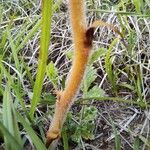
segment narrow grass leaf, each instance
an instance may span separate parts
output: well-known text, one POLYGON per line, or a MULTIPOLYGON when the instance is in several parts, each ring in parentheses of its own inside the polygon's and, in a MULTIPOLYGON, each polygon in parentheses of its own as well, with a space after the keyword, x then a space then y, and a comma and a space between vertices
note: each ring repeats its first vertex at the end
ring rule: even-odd
POLYGON ((109 97, 105 96, 107 97, 92 97, 88 98, 90 97, 86 98, 83 98, 77 101, 76 103, 81 103, 85 101, 97 100, 98 101, 108 101, 108 100, 117 102, 121 103, 125 103, 132 104, 136 105, 142 108, 150 108, 150 104, 145 104, 144 102, 140 101, 139 102, 136 100, 131 100, 133 99, 129 100, 130 99, 126 100, 122 98, 116 97, 109 97))
POLYGON ((4 47, 5 46, 7 39, 7 31, 4 31, 2 34, 0 46, 0 55, 2 55, 3 57, 4 47))
POLYGON ((53 0, 43 0, 42 3, 43 3, 42 10, 42 30, 41 35, 40 48, 39 61, 35 84, 34 87, 33 91, 33 95, 31 104, 30 115, 31 119, 33 119, 34 113, 37 105, 39 101, 42 88, 44 78, 46 70, 47 63, 48 51, 50 40, 51 27, 52 9, 53 0))
POLYGON ((1 121, 0 124, 0 130, 3 134, 3 136, 4 134, 7 139, 7 141, 10 145, 10 142, 12 147, 10 149, 7 147, 6 146, 6 150, 22 150, 23 148, 22 147, 18 142, 14 136, 12 136, 12 135, 8 130, 2 123, 1 121))
POLYGON ((2 72, 4 75, 4 77, 6 77, 10 86, 12 86, 15 93, 21 105, 23 110, 24 110, 25 113, 26 111, 25 104, 24 103, 24 99, 23 101, 21 94, 20 96, 21 92, 20 94, 20 89, 18 88, 17 87, 13 80, 11 75, 10 74, 6 69, 0 60, 0 68, 2 72))
POLYGON ((114 123, 110 115, 109 116, 112 127, 115 137, 115 149, 117 150, 121 150, 121 140, 116 128, 114 123))
POLYGON ((40 16, 39 16, 36 18, 31 22, 29 20, 22 24, 21 28, 20 28, 18 33, 17 34, 15 38, 15 42, 18 47, 17 48, 17 52, 22 49, 24 45, 25 46, 28 40, 32 38, 40 27, 41 24, 39 22, 40 20, 40 16), (24 39, 24 35, 26 35, 25 37, 24 39), (37 21, 38 19, 39 21, 37 21))
POLYGON ((57 11, 59 8, 62 2, 62 0, 57 0, 53 6, 53 12, 57 11))
POLYGON ((27 76, 30 82, 32 87, 34 87, 34 81, 32 75, 30 71, 32 69, 23 61, 25 60, 22 60, 25 71, 25 73, 27 76))
POLYGON ((136 90, 135 89, 135 87, 127 83, 123 82, 118 85, 124 88, 130 89, 132 91, 136 90))
MULTIPOLYGON (((42 20, 39 20, 30 31, 21 43, 20 45, 19 42, 20 40, 21 42, 21 38, 27 29, 31 27, 35 22, 36 21, 38 21, 36 20, 40 18, 38 16, 33 22, 32 20, 32 24, 31 22, 26 28, 24 25, 23 30, 19 30, 21 31, 17 37, 17 44, 16 42, 17 46, 19 43, 19 47, 18 45, 16 52, 17 50, 17 53, 25 46, 29 39, 31 39, 40 28, 42 23, 42 20)), ((55 12, 59 7, 62 2, 62 0, 58 0, 53 6, 53 12, 55 12)))
MULTIPOLYGON (((17 122, 16 115, 15 115, 13 106, 12 99, 10 92, 10 90, 8 86, 7 85, 4 93, 3 102, 3 123, 4 125, 11 134, 13 135, 20 145, 22 145, 21 139, 20 136, 19 129, 17 124, 18 124, 17 122)), ((7 137, 5 137, 6 147, 10 147, 10 148, 12 147, 12 143, 9 143, 7 137)))
POLYGON ((112 13, 117 15, 118 14, 126 16, 134 16, 141 17, 145 17, 149 18, 150 16, 149 14, 144 14, 132 12, 120 11, 113 11, 109 10, 95 9, 90 9, 87 11, 91 12, 95 11, 94 12, 109 13, 112 13))
POLYGON ((27 35, 19 46, 17 47, 16 52, 17 54, 20 50, 21 49, 25 46, 23 45, 27 45, 26 44, 31 37, 33 37, 34 34, 38 31, 41 26, 41 22, 43 21, 39 20, 36 24, 27 35))
POLYGON ((113 40, 109 47, 108 51, 106 52, 105 61, 105 68, 108 78, 108 79, 112 86, 114 92, 116 89, 116 81, 115 83, 116 79, 112 66, 113 62, 111 55, 112 53, 113 46, 117 44, 119 39, 117 38, 113 40))
POLYGON ((16 46, 13 40, 13 38, 11 34, 11 32, 9 28, 7 28, 7 34, 11 48, 12 53, 15 64, 16 67, 19 72, 20 64, 19 66, 19 61, 16 50, 16 46))
POLYGON ((136 12, 141 13, 141 10, 140 5, 141 3, 139 2, 143 0, 138 1, 140 0, 133 0, 135 6, 136 12))
POLYGON ((66 128, 64 127, 62 131, 62 135, 63 143, 64 150, 69 150, 68 140, 66 128))
POLYGON ((25 120, 16 110, 17 119, 18 118, 20 122, 23 126, 32 140, 32 141, 35 146, 37 150, 46 150, 46 147, 45 146, 40 139, 36 134, 35 132, 25 120))
MULTIPOLYGON (((8 92, 8 88, 6 89, 5 90, 3 97, 3 123, 7 130, 13 135, 14 133, 12 123, 12 119, 11 108, 11 104, 9 103, 10 97, 9 93, 8 92)), ((9 143, 9 138, 8 140, 7 136, 4 136, 5 146, 6 144, 6 149, 11 149, 11 145, 13 144, 9 143)))

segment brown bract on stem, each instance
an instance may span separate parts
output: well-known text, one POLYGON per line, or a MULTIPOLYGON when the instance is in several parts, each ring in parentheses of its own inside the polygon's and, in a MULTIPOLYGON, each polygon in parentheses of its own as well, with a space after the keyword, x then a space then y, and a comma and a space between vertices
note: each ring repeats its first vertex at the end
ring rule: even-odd
POLYGON ((74 56, 70 74, 68 77, 66 85, 64 91, 57 92, 57 97, 54 116, 49 129, 47 132, 46 142, 46 146, 49 147, 50 144, 54 141, 54 142, 58 140, 60 138, 61 134, 61 130, 66 117, 66 115, 78 91, 85 72, 89 57, 91 49, 92 49, 92 43, 94 31, 94 29, 102 23, 102 26, 106 26, 111 28, 118 32, 120 32, 111 25, 109 25, 101 21, 101 22, 93 24, 93 26, 89 27, 87 27, 85 11, 85 7, 84 0, 69 0, 69 5, 68 3, 70 16, 70 21, 72 29, 73 42, 74 46, 74 56))

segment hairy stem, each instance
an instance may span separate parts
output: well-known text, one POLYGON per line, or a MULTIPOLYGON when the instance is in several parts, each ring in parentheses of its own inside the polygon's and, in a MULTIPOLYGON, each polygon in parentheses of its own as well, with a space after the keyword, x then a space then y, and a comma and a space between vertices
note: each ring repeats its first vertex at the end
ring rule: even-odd
MULTIPOLYGON (((47 133, 47 139, 46 143, 47 147, 54 141, 58 140, 60 136, 62 127, 67 113, 73 102, 73 100, 79 89, 82 80, 84 75, 85 70, 87 65, 90 52, 91 48, 92 48, 92 44, 94 29, 99 26, 105 26, 113 30, 120 35, 123 40, 123 36, 118 29, 111 24, 106 23, 100 20, 101 21, 95 21, 92 25, 92 26, 88 28, 86 23, 86 19, 84 7, 84 0, 69 0, 70 20, 72 29, 72 33, 74 46, 74 53, 73 66, 72 64, 70 75, 68 76, 66 86, 64 91, 61 91, 57 93, 57 98, 54 116, 50 127, 47 133)), ((126 47, 126 44, 124 40, 123 41, 123 42, 126 47)))
POLYGON ((68 77, 65 90, 63 91, 58 92, 55 110, 54 116, 50 127, 47 133, 47 139, 46 144, 47 146, 54 140, 59 138, 60 136, 62 126, 66 117, 67 112, 71 106, 71 105, 76 94, 77 93, 85 71, 88 60, 89 55, 92 45, 92 40, 93 30, 88 30, 86 24, 86 18, 84 8, 84 4, 83 0, 71 0, 69 1, 70 13, 70 20, 72 29, 72 33, 74 46, 74 56, 73 63, 69 77, 68 77))

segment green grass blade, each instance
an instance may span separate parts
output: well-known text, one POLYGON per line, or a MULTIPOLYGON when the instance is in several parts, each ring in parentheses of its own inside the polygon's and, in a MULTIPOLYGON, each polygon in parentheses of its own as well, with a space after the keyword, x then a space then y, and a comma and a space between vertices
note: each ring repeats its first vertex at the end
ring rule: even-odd
POLYGON ((110 120, 113 130, 115 137, 115 150, 121 150, 121 141, 120 137, 117 132, 117 130, 113 121, 111 117, 109 115, 110 120))
POLYGON ((39 20, 36 24, 31 30, 22 42, 18 47, 16 50, 17 53, 20 52, 18 51, 24 47, 25 44, 26 46, 26 44, 31 37, 38 31, 41 26, 41 20, 39 20))
POLYGON ((15 93, 17 97, 19 102, 20 102, 21 105, 23 110, 24 110, 25 113, 26 111, 25 104, 24 103, 24 99, 23 101, 21 94, 20 96, 20 92, 18 88, 16 88, 16 86, 10 74, 6 69, 0 60, 0 68, 4 75, 4 77, 6 77, 8 81, 8 83, 12 86, 15 93))
POLYGON ((42 88, 42 86, 46 70, 47 63, 48 51, 50 40, 51 25, 52 11, 52 7, 53 1, 51 0, 43 0, 42 3, 43 3, 42 10, 42 28, 41 35, 40 48, 39 63, 37 73, 36 79, 33 91, 32 104, 31 102, 30 116, 32 120, 33 118, 34 112, 39 101, 40 96, 42 88))
POLYGON ((56 4, 53 5, 53 12, 57 11, 61 4, 63 0, 56 0, 58 1, 54 3, 56 4))
POLYGON ((0 55, 3 55, 4 49, 5 43, 6 45, 7 37, 7 31, 4 31, 1 38, 0 49, 0 55))
MULTIPOLYGON (((13 135, 14 131, 13 133, 12 121, 11 106, 9 103, 10 97, 10 96, 8 92, 6 88, 3 96, 3 123, 7 130, 13 135)), ((4 138, 6 149, 11 149, 11 143, 9 143, 9 141, 5 135, 4 138)))
POLYGON ((112 90, 115 91, 116 91, 116 79, 114 78, 116 78, 112 68, 112 63, 113 65, 111 54, 112 54, 112 50, 114 45, 117 44, 119 39, 117 38, 113 40, 109 47, 108 51, 106 52, 105 61, 105 68, 108 78, 108 79, 112 86, 112 90))
POLYGON ((16 110, 17 119, 18 118, 20 122, 23 126, 32 140, 32 141, 36 148, 36 150, 46 150, 46 147, 45 146, 40 139, 35 133, 35 132, 25 120, 16 110))
POLYGON ((113 13, 117 15, 120 14, 118 15, 131 16, 144 17, 148 17, 149 19, 150 15, 148 14, 144 14, 132 12, 120 11, 115 11, 107 10, 95 9, 91 9, 87 11, 91 12, 95 11, 93 12, 107 13, 113 13))
POLYGON ((108 100, 117 102, 121 103, 125 103, 132 104, 136 105, 142 108, 150 108, 150 104, 146 104, 143 102, 139 101, 139 102, 136 100, 131 100, 133 99, 129 100, 130 99, 125 100, 125 99, 117 97, 92 97, 88 98, 84 98, 77 101, 77 103, 82 103, 84 101, 90 101, 94 99, 94 100, 101 101, 108 101, 108 100))
POLYGON ((114 123, 110 115, 109 116, 110 122, 112 126, 113 131, 115 136, 115 150, 121 150, 121 142, 120 135, 118 133, 114 123))
POLYGON ((22 150, 23 148, 22 147, 18 142, 14 136, 13 137, 11 133, 10 135, 10 133, 7 129, 2 123, 1 121, 0 124, 0 129, 1 133, 3 133, 3 135, 6 135, 4 136, 8 139, 8 143, 12 143, 11 146, 12 146, 11 149, 7 149, 7 148, 6 146, 6 150, 22 150))
MULTIPOLYGON (((0 96, 3 95, 4 91, 2 85, 3 72, 2 71, 0 66, 0 96)), ((0 57, 0 63, 1 61, 1 55, 0 57)))
MULTIPOLYGON (((18 47, 16 51, 17 51, 17 53, 23 48, 31 37, 33 37, 36 32, 40 29, 42 22, 42 20, 39 20, 31 30, 25 38, 18 47)), ((54 13, 59 7, 62 2, 62 0, 58 0, 53 6, 52 10, 53 10, 54 13)), ((29 25, 28 25, 27 29, 28 28, 33 25, 32 24, 34 24, 34 22, 38 19, 40 18, 38 17, 32 22, 33 23, 29 25)), ((21 35, 24 35, 22 34, 26 31, 24 30, 22 30, 21 34, 20 33, 18 37, 20 40, 21 35)), ((19 40, 17 39, 17 41, 21 41, 19 40)))
MULTIPOLYGON (((13 106, 12 99, 10 92, 10 90, 8 86, 6 86, 6 87, 3 98, 3 123, 6 128, 15 138, 21 146, 22 144, 20 136, 19 129, 17 123, 16 116, 13 110, 14 110, 13 106)), ((9 139, 6 139, 8 138, 4 136, 5 138, 6 147, 10 148, 12 147, 12 143, 9 143, 9 139)))
POLYGON ((23 24, 22 25, 20 29, 19 30, 19 34, 18 32, 14 40, 16 41, 16 45, 20 47, 16 48, 19 50, 23 47, 22 46, 25 46, 27 42, 25 42, 34 36, 34 35, 40 27, 38 20, 40 20, 40 16, 39 16, 36 18, 31 22, 29 20, 25 20, 27 21, 23 24), (23 38, 25 36, 23 35, 26 35, 24 39, 23 38), (22 38, 24 40, 22 42, 22 38), (21 42, 21 45, 20 44, 21 42))
POLYGON ((143 10, 144 12, 144 4, 143 0, 133 0, 134 5, 137 13, 141 14, 142 12, 143 10))
POLYGON ((64 150, 69 150, 68 139, 67 134, 65 126, 62 131, 62 135, 63 143, 64 150))
POLYGON ((7 28, 7 34, 11 48, 13 57, 15 64, 16 67, 19 72, 20 64, 19 66, 19 61, 16 50, 16 46, 13 40, 13 38, 11 34, 11 30, 10 32, 9 28, 7 28))
POLYGON ((30 82, 32 87, 34 87, 34 81, 32 77, 32 74, 30 72, 31 68, 23 61, 25 60, 22 60, 24 69, 25 69, 25 73, 27 76, 30 82))

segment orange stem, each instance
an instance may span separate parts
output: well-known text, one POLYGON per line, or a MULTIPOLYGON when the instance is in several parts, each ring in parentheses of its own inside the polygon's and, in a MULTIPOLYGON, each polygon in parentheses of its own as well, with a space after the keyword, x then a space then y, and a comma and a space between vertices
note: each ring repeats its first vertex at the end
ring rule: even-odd
POLYGON ((74 56, 73 63, 70 74, 68 77, 65 89, 64 90, 57 93, 57 97, 54 116, 49 129, 47 133, 47 139, 46 143, 47 147, 54 141, 58 140, 61 134, 61 129, 63 125, 67 113, 79 89, 81 82, 83 78, 84 74, 88 61, 88 60, 92 46, 92 44, 94 29, 99 26, 105 26, 112 29, 116 32, 122 37, 120 38, 124 37, 122 35, 117 28, 116 28, 111 24, 106 23, 102 21, 95 21, 92 26, 88 29, 86 22, 86 17, 84 8, 84 1, 82 0, 69 0, 70 20, 72 29, 72 33, 74 46, 74 56))
POLYGON ((87 30, 85 17, 86 18, 84 9, 84 4, 83 0, 69 0, 70 12, 70 20, 72 28, 72 32, 74 47, 74 56, 73 63, 70 74, 67 80, 66 87, 63 91, 58 93, 57 98, 54 116, 50 127, 47 133, 47 146, 54 140, 59 138, 61 133, 61 129, 63 124, 66 117, 66 115, 73 102, 73 100, 80 86, 80 84, 83 78, 86 67, 88 61, 89 55, 92 45, 92 40, 91 35, 93 35, 93 30, 87 30))

